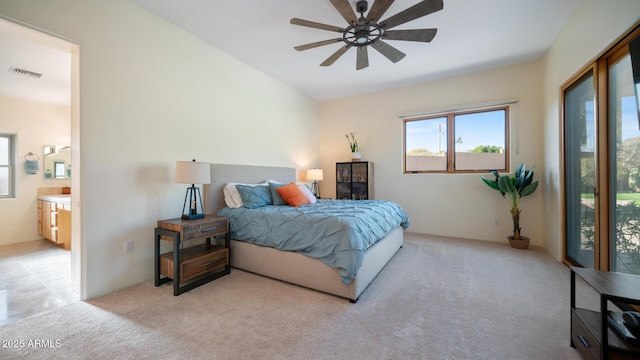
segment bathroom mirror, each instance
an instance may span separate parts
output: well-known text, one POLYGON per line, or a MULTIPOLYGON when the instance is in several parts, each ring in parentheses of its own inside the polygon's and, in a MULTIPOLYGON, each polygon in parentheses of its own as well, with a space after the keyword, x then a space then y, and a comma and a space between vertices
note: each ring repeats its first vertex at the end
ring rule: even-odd
POLYGON ((58 145, 44 145, 44 166, 43 170, 45 179, 67 179, 71 177, 71 155, 70 146, 58 145))

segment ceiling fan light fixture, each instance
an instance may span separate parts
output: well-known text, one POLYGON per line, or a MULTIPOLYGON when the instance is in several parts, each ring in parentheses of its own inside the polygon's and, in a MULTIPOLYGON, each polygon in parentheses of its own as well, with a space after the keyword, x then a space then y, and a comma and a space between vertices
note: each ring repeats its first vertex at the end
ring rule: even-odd
POLYGON ((371 24, 363 23, 365 24, 352 25, 346 28, 343 34, 342 41, 347 45, 351 47, 361 47, 373 44, 377 41, 382 37, 384 31, 376 24, 371 24))
POLYGON ((368 34, 358 34, 357 36, 356 34, 356 38, 355 42, 360 45, 366 45, 369 41, 369 39, 368 34))

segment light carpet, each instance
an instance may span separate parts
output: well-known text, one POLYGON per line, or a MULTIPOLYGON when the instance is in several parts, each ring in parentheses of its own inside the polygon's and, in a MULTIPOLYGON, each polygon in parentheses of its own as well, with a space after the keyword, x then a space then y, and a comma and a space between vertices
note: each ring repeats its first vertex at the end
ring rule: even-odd
POLYGON ((234 269, 231 274, 176 297, 172 295, 172 285, 154 286, 151 280, 102 297, 76 303, 0 327, 0 341, 23 341, 14 347, 0 347, 0 359, 348 359, 580 359, 578 353, 569 346, 570 328, 570 270, 536 246, 526 250, 514 249, 505 244, 405 233, 405 244, 354 304, 344 299, 234 269))

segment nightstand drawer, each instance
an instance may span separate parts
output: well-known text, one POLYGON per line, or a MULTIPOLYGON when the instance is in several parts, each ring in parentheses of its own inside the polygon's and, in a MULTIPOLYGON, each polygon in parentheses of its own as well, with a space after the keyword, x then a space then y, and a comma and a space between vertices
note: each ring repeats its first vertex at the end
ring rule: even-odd
POLYGON ((211 237, 216 235, 225 234, 227 231, 227 222, 226 218, 221 220, 216 220, 209 222, 205 222, 197 224, 183 226, 183 237, 182 241, 191 240, 191 239, 211 237))
MULTIPOLYGON (((180 281, 188 280, 205 274, 212 271, 218 271, 229 264, 229 253, 227 248, 216 246, 208 246, 205 244, 187 248, 180 251, 180 281)), ((173 251, 161 255, 161 259, 160 274, 173 280, 174 258, 173 251)))
POLYGON ((580 318, 576 315, 575 311, 572 311, 572 320, 571 339, 575 347, 584 359, 591 359, 595 360, 600 359, 600 343, 593 335, 580 318))

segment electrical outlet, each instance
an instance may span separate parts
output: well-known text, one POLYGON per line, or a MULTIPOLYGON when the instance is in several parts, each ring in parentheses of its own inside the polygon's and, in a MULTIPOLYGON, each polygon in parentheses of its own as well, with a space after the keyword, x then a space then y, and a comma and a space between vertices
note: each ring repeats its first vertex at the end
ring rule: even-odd
POLYGON ((133 240, 126 240, 124 243, 124 251, 127 252, 133 252, 133 240))
POLYGON ((499 219, 495 219, 494 224, 494 226, 499 227, 500 225, 500 221, 499 219))

